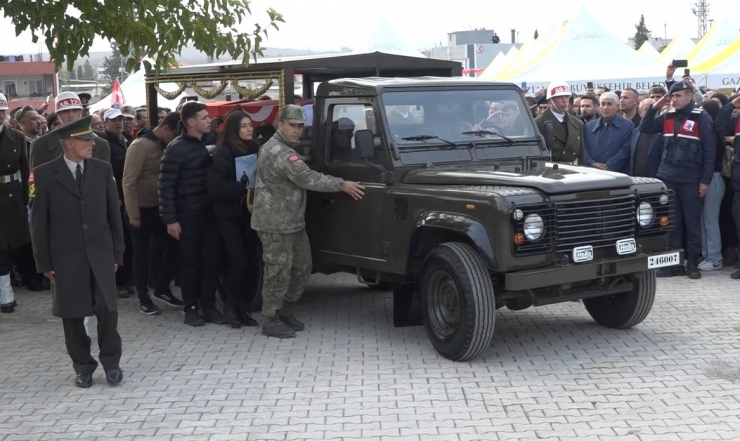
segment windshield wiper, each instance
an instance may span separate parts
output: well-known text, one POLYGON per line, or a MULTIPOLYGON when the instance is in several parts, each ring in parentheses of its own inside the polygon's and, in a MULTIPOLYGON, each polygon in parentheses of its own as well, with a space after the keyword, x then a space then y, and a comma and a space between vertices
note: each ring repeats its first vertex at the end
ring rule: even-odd
POLYGON ((443 142, 453 147, 458 147, 458 144, 452 142, 441 138, 439 136, 429 135, 425 135, 421 134, 423 135, 419 135, 401 138, 401 140, 414 141, 421 141, 438 140, 443 142))
POLYGON ((515 142, 513 139, 506 136, 493 131, 487 130, 474 130, 472 131, 466 131, 461 133, 464 135, 473 135, 482 137, 485 135, 493 135, 498 136, 504 139, 510 143, 511 145, 515 142))

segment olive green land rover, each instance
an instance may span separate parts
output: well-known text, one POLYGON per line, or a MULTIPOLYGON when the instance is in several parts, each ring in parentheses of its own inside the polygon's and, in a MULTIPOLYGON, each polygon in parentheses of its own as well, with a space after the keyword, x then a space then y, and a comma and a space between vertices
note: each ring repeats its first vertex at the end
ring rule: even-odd
POLYGON ((423 325, 432 344, 441 355, 454 361, 471 360, 491 346, 497 309, 505 306, 513 310, 580 299, 593 320, 609 328, 628 328, 639 324, 649 315, 656 293, 655 269, 683 262, 683 251, 669 249, 667 236, 673 221, 673 194, 661 181, 571 165, 551 163, 544 136, 540 134, 517 86, 465 78, 371 78, 330 80, 319 85, 313 107, 313 116, 302 143, 302 154, 313 170, 365 184, 365 198, 357 202, 345 194, 309 193, 306 221, 314 257, 314 271, 323 273, 350 272, 375 289, 393 290, 394 325, 423 325))

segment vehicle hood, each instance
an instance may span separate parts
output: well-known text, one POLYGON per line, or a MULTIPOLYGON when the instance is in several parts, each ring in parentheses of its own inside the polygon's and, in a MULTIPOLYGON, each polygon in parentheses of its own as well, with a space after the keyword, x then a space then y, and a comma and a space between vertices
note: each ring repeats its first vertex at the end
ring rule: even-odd
POLYGON ((514 167, 502 167, 497 169, 492 165, 465 165, 437 166, 409 171, 404 177, 403 182, 407 184, 508 186, 527 187, 537 189, 548 194, 555 194, 594 190, 599 190, 630 187, 633 180, 628 176, 620 173, 605 171, 594 168, 548 163, 543 167, 528 171, 515 171, 514 167))

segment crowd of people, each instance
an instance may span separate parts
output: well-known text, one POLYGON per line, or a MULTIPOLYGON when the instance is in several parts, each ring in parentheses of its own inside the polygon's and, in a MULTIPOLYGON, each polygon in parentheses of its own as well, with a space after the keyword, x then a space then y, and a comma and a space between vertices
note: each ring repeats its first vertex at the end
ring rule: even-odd
POLYGON ((66 346, 77 374, 76 386, 89 388, 97 363, 90 355, 90 342, 84 323, 86 317, 97 316, 100 356, 109 384, 120 384, 121 340, 117 330, 117 300, 136 291, 143 315, 158 315, 161 311, 150 295, 150 286, 156 299, 184 310, 184 322, 191 326, 228 323, 232 328, 260 325, 249 315, 248 278, 255 276, 255 259, 247 253, 251 249, 263 250, 262 335, 288 339, 305 327, 295 316, 293 306, 302 293, 312 269, 310 248, 304 222, 306 190, 346 193, 357 200, 364 196, 362 185, 312 171, 295 151, 306 122, 305 109, 294 104, 283 107, 274 124, 257 139, 250 117, 237 110, 213 123, 205 104, 194 101, 183 102, 175 113, 162 109, 157 125, 145 127, 142 109, 110 108, 89 116, 79 96, 67 91, 57 96, 55 114, 60 124, 43 134, 38 111, 33 131, 26 124, 29 109, 21 109, 14 121, 7 121, 7 100, 0 94, 0 169, 8 174, 0 185, 0 280, 2 313, 14 313, 17 304, 11 283, 11 266, 25 267, 35 279, 44 278, 52 284, 53 314, 62 319, 66 346), (237 174, 238 158, 252 156, 258 164, 251 180, 237 174), (182 300, 173 295, 169 287, 175 278, 181 288, 182 300), (216 307, 216 291, 224 293, 224 311, 216 307), (16 253, 30 245, 33 253, 16 253), (100 118, 102 131, 93 128, 100 118))
MULTIPOLYGON (((690 76, 684 75, 679 82, 674 80, 675 68, 671 65, 667 67, 665 87, 658 85, 643 93, 630 88, 614 92, 604 87, 589 89, 584 95, 576 95, 565 82, 553 82, 546 88, 526 97, 540 132, 546 135, 553 161, 580 165, 637 176, 661 179, 674 192, 675 222, 670 235, 671 248, 686 250, 687 264, 659 269, 658 277, 687 276, 698 280, 703 272, 720 270, 727 266, 734 266, 738 269, 731 274, 731 279, 740 279, 740 267, 738 263, 738 236, 740 232, 740 167, 734 165, 740 161, 734 153, 740 142, 740 122, 740 90, 736 89, 733 95, 727 96, 715 90, 698 86, 690 76)), ((501 110, 492 108, 492 116, 501 110)))
MULTIPOLYGON (((344 192, 356 200, 363 198, 363 185, 312 171, 295 150, 308 124, 304 106, 284 105, 274 124, 255 128, 249 116, 237 108, 221 118, 211 119, 205 103, 185 101, 174 111, 159 109, 157 124, 146 125, 146 109, 126 106, 90 113, 84 99, 69 91, 56 96, 54 112, 43 118, 41 109, 26 107, 9 112, 6 98, 0 93, 0 288, 0 310, 12 314, 17 306, 13 286, 24 285, 31 291, 53 290, 53 315, 62 318, 66 344, 76 372, 78 387, 89 387, 97 362, 92 358, 84 319, 96 315, 101 358, 110 384, 120 383, 121 340, 117 330, 117 300, 137 294, 141 314, 158 315, 163 310, 153 300, 183 309, 186 325, 227 324, 234 328, 260 325, 250 314, 251 296, 261 294, 247 288, 260 269, 249 249, 263 253, 262 334, 287 339, 304 329, 293 310, 312 272, 311 253, 304 222, 306 191, 344 192), (248 173, 238 165, 250 157, 257 166, 248 173), (217 309, 216 293, 222 293, 225 309, 217 309), (181 299, 170 288, 173 282, 180 287, 181 299)), ((660 269, 659 277, 686 275, 691 278, 738 263, 738 233, 740 222, 740 172, 734 152, 740 141, 740 95, 726 96, 712 90, 701 90, 688 76, 673 82, 674 68, 668 66, 666 86, 654 86, 647 94, 631 89, 614 92, 602 87, 577 96, 566 82, 556 82, 526 98, 540 132, 544 134, 553 161, 663 180, 674 193, 676 216, 670 236, 670 247, 686 250, 687 264, 660 269)), ((518 110, 493 101, 483 123, 513 120, 518 110)), ((740 269, 730 277, 740 280, 740 269)))

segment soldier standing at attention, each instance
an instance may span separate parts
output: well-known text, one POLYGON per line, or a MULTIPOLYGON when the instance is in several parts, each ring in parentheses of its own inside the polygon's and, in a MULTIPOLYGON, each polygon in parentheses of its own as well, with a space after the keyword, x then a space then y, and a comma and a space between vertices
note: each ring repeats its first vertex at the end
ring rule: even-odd
POLYGON ((546 93, 546 98, 549 104, 549 108, 541 112, 535 121, 541 134, 545 135, 545 122, 552 122, 552 138, 547 140, 551 147, 552 162, 571 164, 585 165, 585 154, 584 123, 577 117, 568 112, 568 108, 572 94, 570 86, 564 82, 553 82, 548 85, 546 93))
POLYGON ((0 93, 0 313, 13 313, 16 305, 10 274, 12 268, 11 253, 20 249, 30 243, 31 239, 28 228, 28 216, 27 212, 29 169, 25 151, 26 147, 26 139, 23 133, 12 128, 5 123, 7 117, 8 103, 4 95, 0 93))
POLYGON ((694 93, 692 85, 685 82, 679 82, 670 87, 670 92, 661 98, 647 110, 638 129, 645 134, 663 133, 663 153, 656 177, 661 180, 675 193, 675 222, 669 234, 669 246, 674 249, 683 248, 683 235, 685 230, 687 263, 685 268, 682 262, 673 266, 662 268, 657 273, 657 277, 668 277, 688 275, 692 279, 701 279, 701 273, 698 267, 702 251, 702 233, 701 214, 703 210, 703 199, 713 178, 716 152, 716 136, 711 115, 695 107, 693 100, 694 93), (670 110, 656 118, 657 111, 664 107, 670 99, 672 106, 670 110))
MULTIPOLYGON (((62 155, 63 149, 58 133, 50 127, 49 132, 33 141, 30 148, 29 162, 32 170, 41 165, 51 161, 62 155)), ((75 121, 80 119, 83 111, 83 104, 79 97, 73 92, 62 92, 55 98, 55 111, 62 125, 75 121)), ((103 133, 97 132, 94 139, 95 143, 93 150, 93 158, 110 162, 110 148, 103 133)))
POLYGON ((117 188, 113 178, 112 165, 92 158, 95 136, 90 128, 91 116, 59 127, 57 135, 64 141, 64 154, 53 161, 34 169, 37 188, 37 195, 31 211, 31 235, 36 266, 52 283, 53 315, 62 318, 66 347, 76 373, 75 386, 86 388, 92 386, 92 375, 98 365, 90 353, 91 345, 84 324, 84 318, 94 314, 98 321, 97 327, 100 356, 108 383, 115 385, 121 383, 122 375, 119 365, 122 349, 117 327, 118 321, 115 271, 123 263, 124 241, 117 188))
POLYGON ((299 299, 312 272, 311 249, 305 229, 306 190, 322 192, 336 192, 343 191, 358 201, 364 196, 364 187, 357 182, 346 181, 311 170, 293 149, 298 145, 305 123, 304 109, 297 105, 286 105, 280 112, 277 131, 260 149, 256 174, 255 195, 251 225, 258 235, 263 245, 264 279, 262 290, 263 300, 263 319, 262 334, 279 338, 295 337, 295 331, 304 330, 304 324, 296 319, 293 313, 293 304, 299 299))

